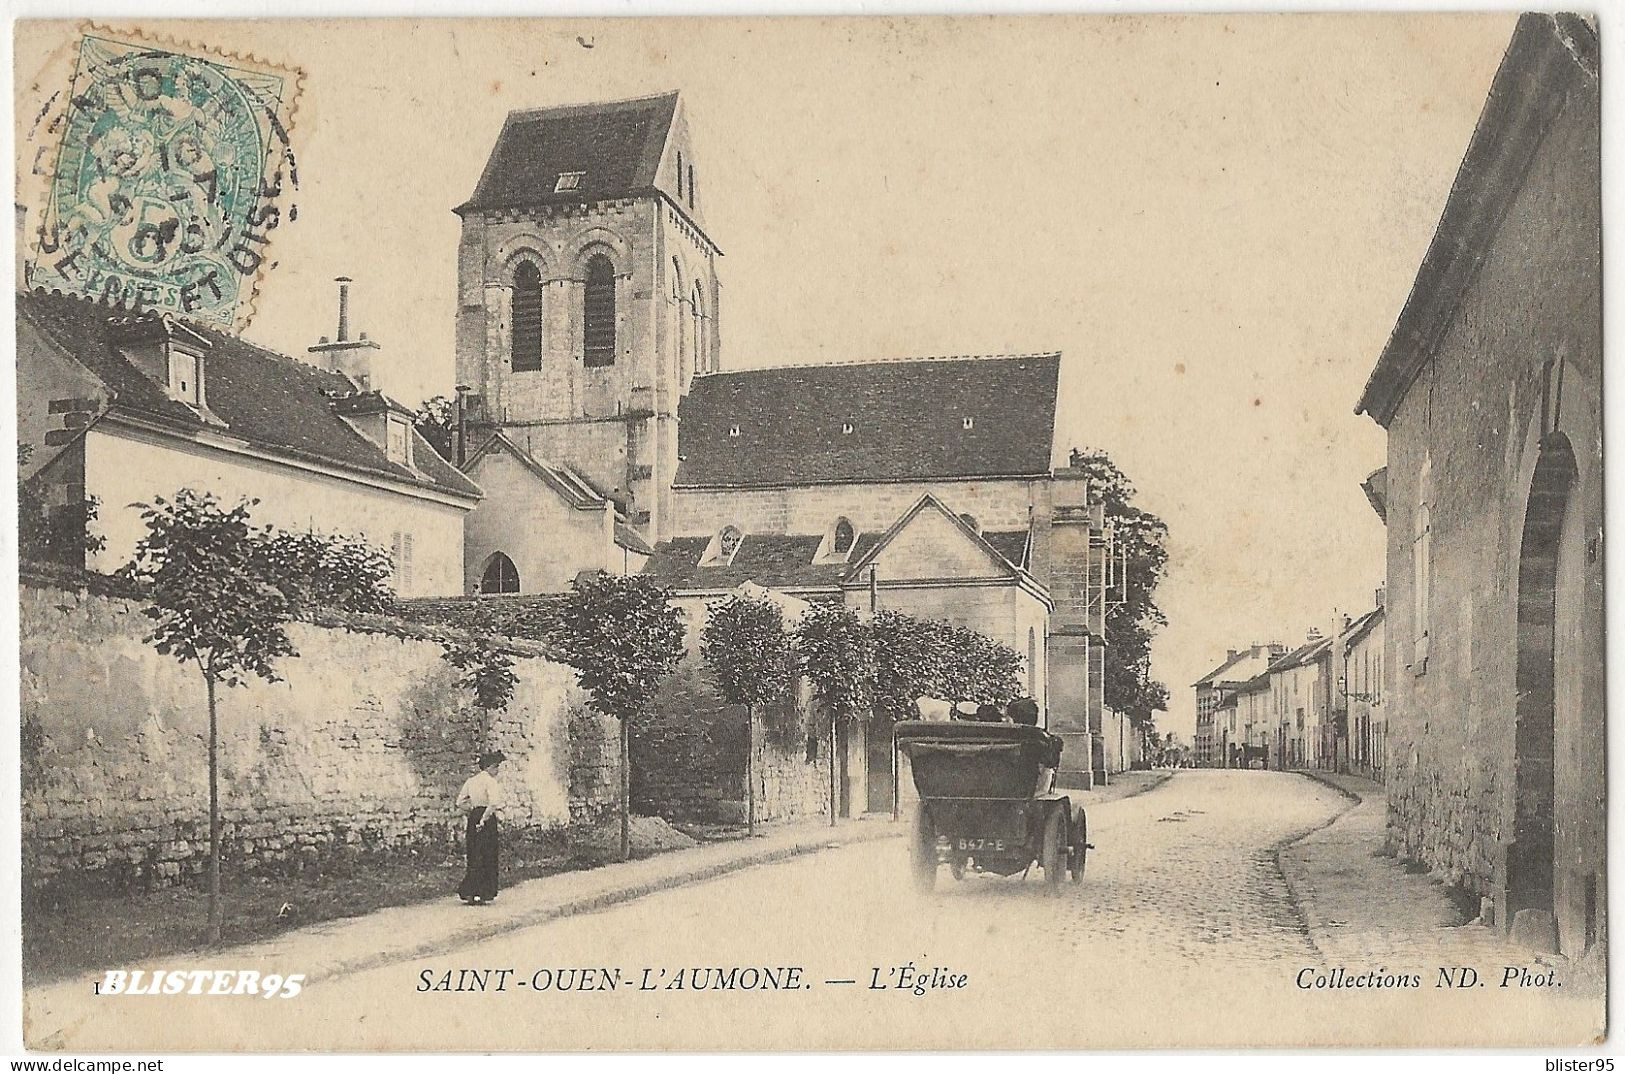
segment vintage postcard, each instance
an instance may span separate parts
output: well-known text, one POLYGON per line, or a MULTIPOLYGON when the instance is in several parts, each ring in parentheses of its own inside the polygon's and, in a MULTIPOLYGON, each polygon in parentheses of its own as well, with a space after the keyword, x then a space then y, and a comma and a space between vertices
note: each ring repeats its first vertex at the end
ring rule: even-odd
POLYGON ((1607 1036, 1599 22, 1587 13, 19 22, 14 29, 16 320, 23 1032, 36 1052, 883 1050, 1595 1046, 1607 1036))

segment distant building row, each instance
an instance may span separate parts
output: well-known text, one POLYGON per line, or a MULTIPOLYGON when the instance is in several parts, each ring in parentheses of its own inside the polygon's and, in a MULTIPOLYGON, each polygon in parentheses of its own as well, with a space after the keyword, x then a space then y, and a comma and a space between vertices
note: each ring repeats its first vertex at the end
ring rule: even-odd
POLYGON ((1361 773, 1381 781, 1385 772, 1386 717, 1383 709, 1384 593, 1378 589, 1374 608, 1355 619, 1346 618, 1331 634, 1312 628, 1303 644, 1291 650, 1281 643, 1257 644, 1229 652, 1223 662, 1195 683, 1197 719, 1193 753, 1195 764, 1206 767, 1316 768, 1361 773))

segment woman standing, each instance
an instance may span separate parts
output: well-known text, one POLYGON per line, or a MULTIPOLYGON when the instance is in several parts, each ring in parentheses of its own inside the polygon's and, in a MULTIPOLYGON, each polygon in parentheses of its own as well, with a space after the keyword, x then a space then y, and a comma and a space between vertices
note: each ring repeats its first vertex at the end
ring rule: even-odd
POLYGON ((466 871, 458 890, 459 897, 467 904, 478 905, 489 903, 496 897, 498 882, 498 831, 495 818, 505 802, 505 792, 495 777, 506 756, 499 750, 482 754, 479 763, 481 770, 462 784, 457 799, 457 807, 466 811, 466 871))

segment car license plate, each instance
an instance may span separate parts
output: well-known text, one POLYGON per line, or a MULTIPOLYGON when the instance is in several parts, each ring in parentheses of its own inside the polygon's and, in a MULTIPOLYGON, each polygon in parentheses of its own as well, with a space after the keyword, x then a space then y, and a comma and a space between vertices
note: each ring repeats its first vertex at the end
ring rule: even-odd
POLYGON ((987 838, 959 838, 956 843, 956 849, 960 851, 997 851, 1002 852, 1007 848, 1005 839, 987 838))

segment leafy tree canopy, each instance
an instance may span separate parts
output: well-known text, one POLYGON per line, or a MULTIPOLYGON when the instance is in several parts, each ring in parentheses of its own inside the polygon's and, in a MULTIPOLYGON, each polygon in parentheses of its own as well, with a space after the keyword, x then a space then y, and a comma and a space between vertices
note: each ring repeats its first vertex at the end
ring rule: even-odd
POLYGON ((812 687, 814 695, 836 719, 863 719, 871 711, 876 675, 876 659, 873 635, 852 609, 839 604, 815 604, 804 613, 796 629, 794 642, 799 662, 812 687))
POLYGON ((126 573, 150 586, 150 603, 143 612, 155 622, 148 640, 160 653, 197 666, 208 680, 237 686, 256 676, 269 681, 280 680, 274 663, 281 657, 297 655, 284 629, 295 608, 286 593, 267 575, 262 546, 267 534, 250 524, 250 509, 257 501, 245 500, 225 509, 213 495, 182 488, 171 501, 156 496, 151 505, 139 505, 147 530, 126 573))
POLYGON ((18 443, 18 548, 20 560, 65 564, 82 568, 87 554, 102 551, 106 541, 89 528, 98 516, 99 500, 95 497, 87 497, 76 503, 51 503, 52 489, 40 472, 24 480, 20 475, 33 454, 33 445, 18 443))
POLYGON ((1135 506, 1136 488, 1103 450, 1073 449, 1070 465, 1087 473, 1092 494, 1101 499, 1108 524, 1115 530, 1116 550, 1125 569, 1122 577, 1115 578, 1106 618, 1105 703, 1114 710, 1128 715, 1136 725, 1151 726, 1155 712, 1167 710, 1169 695, 1166 685, 1150 677, 1151 641, 1168 620, 1154 599, 1167 567, 1167 526, 1160 518, 1135 506))
POLYGON ((453 444, 455 425, 455 403, 452 398, 442 395, 436 395, 422 403, 415 413, 414 423, 418 431, 444 460, 453 461, 453 444))
POLYGON ((558 609, 559 643, 569 664, 576 670, 580 685, 591 692, 599 711, 623 720, 644 714, 652 704, 661 680, 671 673, 684 654, 685 630, 681 612, 670 603, 670 590, 653 579, 637 575, 619 576, 601 572, 578 577, 558 609))
POLYGON ((726 701, 755 709, 782 696, 793 669, 793 655, 781 608, 771 601, 733 595, 711 603, 708 607, 708 619, 702 636, 701 653, 718 688, 726 701))

